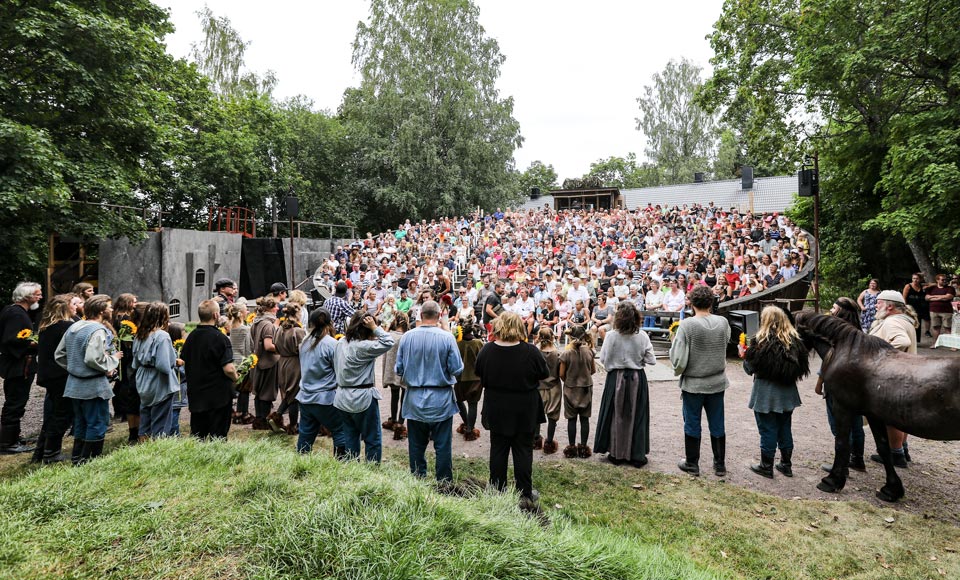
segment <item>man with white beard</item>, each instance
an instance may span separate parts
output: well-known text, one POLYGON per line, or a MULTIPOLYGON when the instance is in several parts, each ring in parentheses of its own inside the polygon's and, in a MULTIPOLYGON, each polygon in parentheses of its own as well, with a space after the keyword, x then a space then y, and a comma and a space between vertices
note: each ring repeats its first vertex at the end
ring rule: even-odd
MULTIPOLYGON (((912 354, 916 354, 917 350, 916 331, 918 320, 915 312, 906 304, 902 294, 894 290, 886 290, 879 293, 877 299, 875 321, 869 333, 886 341, 898 350, 912 354)), ((907 434, 888 425, 887 430, 892 459, 895 467, 907 468, 908 454, 906 443, 907 434)), ((880 454, 870 456, 872 460, 882 462, 880 454)))
POLYGON ((38 310, 43 291, 38 283, 24 282, 17 285, 12 295, 12 304, 0 310, 0 376, 3 380, 4 401, 0 418, 0 454, 13 454, 33 451, 33 448, 20 439, 21 423, 37 368, 36 363, 37 343, 29 339, 35 330, 29 312, 38 310))

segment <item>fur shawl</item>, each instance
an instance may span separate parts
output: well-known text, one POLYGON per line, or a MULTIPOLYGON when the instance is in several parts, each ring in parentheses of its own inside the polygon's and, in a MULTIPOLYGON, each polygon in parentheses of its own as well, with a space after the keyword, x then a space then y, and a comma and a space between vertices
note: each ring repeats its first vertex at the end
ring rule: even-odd
POLYGON ((800 340, 795 340, 789 348, 776 339, 770 339, 751 346, 746 353, 745 360, 752 368, 756 377, 783 384, 793 384, 809 374, 809 352, 800 340))

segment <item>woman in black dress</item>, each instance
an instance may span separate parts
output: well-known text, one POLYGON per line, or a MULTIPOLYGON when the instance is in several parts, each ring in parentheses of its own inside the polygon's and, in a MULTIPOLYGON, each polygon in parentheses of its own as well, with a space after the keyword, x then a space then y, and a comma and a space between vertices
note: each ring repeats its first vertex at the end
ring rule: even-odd
POLYGON ((919 272, 912 274, 911 282, 906 285, 903 290, 903 297, 907 304, 913 307, 917 314, 920 324, 916 329, 916 337, 917 343, 919 346, 925 321, 927 334, 929 337, 930 317, 929 303, 926 299, 926 286, 924 285, 923 274, 919 272))
POLYGON ((65 460, 61 453, 64 434, 73 422, 73 410, 71 401, 63 399, 68 373, 55 362, 55 352, 65 332, 73 323, 77 312, 73 294, 54 296, 45 306, 39 326, 37 353, 38 365, 37 384, 46 390, 44 402, 43 422, 31 462, 49 464, 65 460))
POLYGON ((490 484, 499 490, 506 489, 508 456, 512 451, 516 484, 525 504, 535 503, 532 485, 533 441, 540 425, 546 421, 538 388, 540 380, 547 378, 549 374, 544 357, 536 347, 526 341, 527 335, 522 319, 515 313, 506 312, 494 319, 493 328, 495 341, 485 344, 476 358, 476 373, 480 378, 484 396, 481 424, 490 432, 490 484))

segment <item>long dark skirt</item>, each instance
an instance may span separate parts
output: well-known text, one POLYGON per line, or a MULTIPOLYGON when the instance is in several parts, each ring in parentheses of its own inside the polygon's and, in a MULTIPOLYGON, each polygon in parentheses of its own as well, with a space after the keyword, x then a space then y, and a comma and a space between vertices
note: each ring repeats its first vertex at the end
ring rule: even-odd
POLYGON ((612 459, 627 461, 644 461, 650 450, 649 397, 647 380, 643 369, 616 369, 609 372, 606 379, 601 401, 593 452, 598 453, 608 453, 612 459))

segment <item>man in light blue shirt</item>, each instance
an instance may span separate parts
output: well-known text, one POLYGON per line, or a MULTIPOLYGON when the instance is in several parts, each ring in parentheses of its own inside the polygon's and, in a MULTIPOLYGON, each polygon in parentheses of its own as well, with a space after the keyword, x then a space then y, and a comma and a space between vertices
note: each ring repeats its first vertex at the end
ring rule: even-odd
POLYGON ((426 301, 421 308, 421 320, 417 327, 403 335, 398 348, 395 370, 408 386, 403 403, 402 415, 408 422, 408 448, 411 472, 425 478, 427 465, 425 454, 429 439, 433 438, 436 455, 436 479, 441 482, 452 482, 452 416, 459 414, 453 387, 456 382, 456 376, 463 372, 464 365, 452 333, 439 328, 440 306, 434 301, 426 301))

